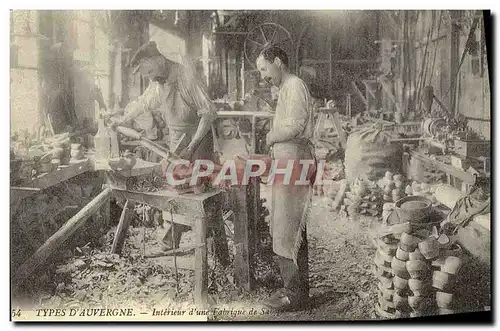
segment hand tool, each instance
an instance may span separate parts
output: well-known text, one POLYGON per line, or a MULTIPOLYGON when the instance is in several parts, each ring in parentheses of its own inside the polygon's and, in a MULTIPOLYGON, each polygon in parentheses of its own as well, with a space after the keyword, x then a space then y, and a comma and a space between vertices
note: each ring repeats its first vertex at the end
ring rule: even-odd
MULTIPOLYGON (((180 157, 175 153, 162 146, 157 143, 150 140, 146 138, 140 133, 132 129, 122 126, 118 126, 114 129, 118 132, 130 138, 138 140, 141 145, 153 151, 165 159, 170 161, 176 159, 180 159, 180 157)), ((185 138, 183 137, 181 141, 185 138)))

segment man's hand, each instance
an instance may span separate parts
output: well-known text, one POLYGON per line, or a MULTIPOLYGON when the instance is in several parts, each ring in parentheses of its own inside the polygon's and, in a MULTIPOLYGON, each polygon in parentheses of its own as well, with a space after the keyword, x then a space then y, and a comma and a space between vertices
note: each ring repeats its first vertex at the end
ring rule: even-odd
POLYGON ((266 144, 268 148, 271 148, 276 142, 273 134, 271 131, 267 133, 266 138, 266 144))
POLYGON ((185 149, 180 152, 179 157, 182 159, 191 161, 192 157, 194 153, 194 151, 193 147, 189 146, 188 145, 185 149))
POLYGON ((108 119, 108 127, 114 129, 118 126, 123 126, 123 122, 120 118, 112 117, 108 119))

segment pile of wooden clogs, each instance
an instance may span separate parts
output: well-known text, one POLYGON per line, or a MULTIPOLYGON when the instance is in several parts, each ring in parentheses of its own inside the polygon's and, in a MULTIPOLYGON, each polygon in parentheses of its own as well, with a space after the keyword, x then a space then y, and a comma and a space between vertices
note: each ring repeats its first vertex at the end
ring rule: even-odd
POLYGON ((407 222, 394 225, 384 231, 374 242, 377 247, 375 258, 375 273, 379 281, 379 299, 376 309, 379 315, 384 318, 399 318, 423 316, 438 314, 452 314, 457 310, 454 291, 456 277, 462 264, 461 247, 443 233, 439 233, 438 228, 430 223, 417 223, 407 222))
POLYGON ((350 186, 350 192, 346 192, 343 201, 344 209, 349 216, 353 216, 359 214, 369 216, 380 216, 382 207, 382 192, 375 182, 372 182, 365 179, 357 178, 350 186))
POLYGON ((378 301, 376 305, 376 310, 378 315, 385 318, 396 318, 396 312, 393 300, 395 290, 394 289, 394 274, 391 268, 391 263, 396 254, 397 246, 397 240, 391 236, 387 236, 375 239, 375 244, 377 249, 374 260, 375 265, 374 270, 375 275, 379 281, 378 286, 378 301))
POLYGON ((408 195, 411 195, 411 192, 408 191, 408 187, 406 178, 400 174, 394 174, 390 172, 386 172, 384 177, 377 182, 378 187, 380 187, 383 191, 383 198, 384 202, 395 202, 400 199, 408 195))

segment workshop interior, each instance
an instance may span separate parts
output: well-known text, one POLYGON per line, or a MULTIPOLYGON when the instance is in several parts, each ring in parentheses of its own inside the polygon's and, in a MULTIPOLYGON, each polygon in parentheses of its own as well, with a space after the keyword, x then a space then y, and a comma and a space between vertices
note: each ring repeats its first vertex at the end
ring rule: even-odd
MULTIPOLYGON (((10 275, 12 308, 39 309, 92 307, 134 307, 134 311, 156 311, 156 321, 169 316, 168 308, 220 307, 208 317, 215 321, 310 321, 414 319, 491 311, 491 89, 491 16, 487 10, 13 10, 10 16, 10 275), (312 185, 307 224, 307 305, 293 312, 276 313, 272 308, 251 316, 238 311, 259 306, 286 282, 273 245, 273 188, 265 172, 242 185, 217 185, 209 176, 191 185, 172 185, 164 180, 166 166, 192 152, 191 141, 207 143, 217 165, 232 160, 238 165, 250 159, 271 160, 276 149, 266 140, 277 123, 272 121, 286 102, 280 92, 286 85, 272 85, 258 63, 264 51, 276 47, 287 53, 286 71, 307 85, 312 115, 312 144, 315 163, 323 169, 312 185), (188 91, 169 103, 162 100, 130 125, 115 121, 133 108, 150 107, 160 86, 146 66, 147 57, 161 55, 170 70, 164 86, 188 91), (201 125, 169 112, 179 101, 189 106, 200 103, 200 94, 208 101, 207 112, 198 111, 199 118, 211 118, 200 139, 201 125), (175 125, 181 125, 192 125, 185 133, 175 125)), ((282 57, 267 63, 283 69, 282 57)), ((192 178, 188 171, 177 175, 192 178)))

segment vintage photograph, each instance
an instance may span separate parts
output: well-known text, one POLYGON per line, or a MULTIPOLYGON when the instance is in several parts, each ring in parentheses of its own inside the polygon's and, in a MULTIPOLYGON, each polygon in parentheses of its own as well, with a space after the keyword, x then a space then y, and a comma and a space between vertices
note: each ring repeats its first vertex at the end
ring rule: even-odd
POLYGON ((479 315, 482 322, 492 322, 491 236, 491 146, 492 16, 485 10, 10 10, 10 296, 11 321, 204 321, 213 322, 272 321, 455 321, 479 315))

